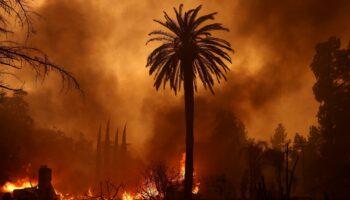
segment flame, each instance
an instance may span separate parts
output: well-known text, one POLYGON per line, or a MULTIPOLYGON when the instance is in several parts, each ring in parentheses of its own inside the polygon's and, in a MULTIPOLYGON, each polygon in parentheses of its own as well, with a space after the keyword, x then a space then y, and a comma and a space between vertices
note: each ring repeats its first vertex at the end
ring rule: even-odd
POLYGON ((14 190, 19 189, 30 188, 37 184, 38 183, 31 182, 29 178, 22 178, 24 179, 20 179, 14 182, 6 182, 0 189, 0 191, 5 193, 7 192, 12 193, 14 190))
MULTIPOLYGON (((6 192, 12 193, 15 189, 19 189, 30 188, 38 184, 35 182, 31 182, 28 178, 24 178, 18 180, 14 182, 6 182, 0 189, 0 191, 5 193, 6 192)), ((176 180, 172 180, 175 182, 180 182, 184 181, 185 177, 185 169, 186 153, 182 153, 182 156, 180 161, 179 176, 176 180)), ((142 194, 140 193, 132 193, 125 191, 124 191, 122 195, 122 200, 133 200, 142 199, 142 194)), ((77 196, 67 193, 63 193, 56 190, 55 189, 55 193, 59 196, 61 200, 69 200, 80 199, 84 197, 79 195, 77 196)), ((149 185, 146 190, 147 196, 151 196, 155 197, 160 194, 155 186, 156 185, 149 185)), ((196 179, 195 175, 195 171, 194 173, 194 181, 195 183, 193 187, 192 192, 194 194, 198 194, 199 190, 200 182, 196 179)), ((93 196, 93 191, 90 187, 86 194, 91 197, 93 196)))
MULTIPOLYGON (((186 153, 182 153, 182 157, 180 161, 180 181, 183 181, 185 178, 185 165, 186 157, 186 153)), ((194 194, 198 194, 199 190, 200 181, 199 183, 198 179, 197 181, 195 177, 195 172, 193 172, 194 177, 195 185, 192 190, 193 195, 194 194)))
POLYGON ((124 191, 123 195, 122 196, 122 200, 134 200, 134 199, 133 195, 130 194, 124 191))
POLYGON ((69 200, 80 199, 71 194, 67 193, 65 194, 60 192, 55 189, 55 191, 56 195, 60 196, 60 199, 63 200, 69 200))
POLYGON ((182 153, 182 157, 180 161, 180 179, 183 180, 184 180, 185 176, 185 167, 186 153, 182 153))
MULTIPOLYGON (((180 182, 184 181, 185 175, 185 167, 186 153, 182 153, 181 159, 180 162, 179 174, 180 176, 175 180, 171 180, 175 182, 180 182)), ((140 193, 133 194, 125 191, 124 192, 122 196, 122 200, 133 200, 142 199, 142 194, 140 193)), ((151 196, 155 197, 160 194, 154 185, 148 185, 145 192, 147 196, 151 196)), ((194 194, 198 194, 199 190, 200 182, 198 182, 195 178, 195 185, 192 190, 193 195, 194 194)), ((195 173, 194 174, 195 176, 195 173)))
MULTIPOLYGON (((7 181, 0 189, 0 191, 4 193, 13 193, 13 191, 19 189, 32 188, 36 186, 37 184, 37 182, 33 182, 27 177, 25 178, 19 179, 13 182, 7 181)), ((61 197, 60 199, 63 200, 72 200, 76 199, 73 195, 69 194, 64 194, 56 190, 55 189, 55 193, 61 197)))
POLYGON ((192 193, 194 194, 198 194, 199 190, 199 186, 200 184, 198 181, 194 187, 193 186, 192 193))
POLYGON ((93 193, 91 188, 89 188, 87 192, 87 195, 91 197, 92 195, 93 197, 93 193))

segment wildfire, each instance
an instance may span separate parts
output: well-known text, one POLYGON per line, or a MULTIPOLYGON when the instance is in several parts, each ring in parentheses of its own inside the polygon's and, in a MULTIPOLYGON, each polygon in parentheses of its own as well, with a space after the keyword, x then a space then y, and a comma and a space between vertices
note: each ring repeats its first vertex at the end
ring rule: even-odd
MULTIPOLYGON (((182 157, 180 161, 180 181, 183 181, 185 177, 185 167, 186 153, 184 153, 183 152, 182 157)), ((198 180, 194 179, 195 183, 195 185, 192 190, 193 195, 194 194, 198 194, 199 190, 199 188, 200 182, 198 180)), ((195 177, 195 173, 194 171, 194 175, 195 177)))
POLYGON ((122 198, 122 200, 134 200, 134 199, 133 195, 130 194, 126 192, 124 192, 122 198))
POLYGON ((194 194, 198 194, 199 190, 199 186, 200 184, 198 181, 192 190, 193 195, 194 194))
MULTIPOLYGON (((29 181, 31 180, 27 177, 25 178, 19 179, 13 182, 6 182, 1 188, 0 186, 0 191, 4 193, 13 193, 13 191, 19 189, 32 188, 36 186, 37 184, 37 182, 33 181, 29 181)), ((58 196, 59 194, 61 200, 73 200, 76 198, 72 195, 68 194, 64 194, 56 190, 55 191, 58 196)))
POLYGON ((180 172, 181 178, 180 176, 181 180, 184 180, 185 176, 185 167, 186 153, 184 153, 183 152, 182 157, 180 161, 180 172))
POLYGON ((7 182, 2 186, 0 190, 5 193, 6 192, 12 193, 13 191, 17 189, 30 188, 38 184, 34 182, 31 182, 29 178, 22 178, 24 179, 20 179, 14 182, 7 182))
MULTIPOLYGON (((179 175, 180 175, 178 179, 176 180, 172 180, 175 182, 180 182, 184 181, 185 175, 185 165, 186 155, 187 154, 183 153, 180 162, 179 175)), ((124 192, 122 196, 122 200, 134 200, 141 199, 142 194, 138 193, 134 194, 124 191, 124 192)), ((149 195, 146 196, 156 196, 159 194, 155 186, 151 185, 150 187, 149 185, 145 192, 149 195)), ((200 183, 199 181, 195 179, 195 185, 192 190, 193 195, 194 194, 198 194, 199 190, 200 183)))
POLYGON ((77 197, 73 195, 68 193, 65 194, 60 192, 56 190, 55 189, 55 193, 60 196, 60 199, 63 200, 69 200, 79 199, 81 198, 76 198, 80 196, 77 196, 77 197))
POLYGON ((93 193, 91 188, 89 188, 87 192, 88 197, 89 196, 93 196, 93 193))
MULTIPOLYGON (((6 182, 1 188, 0 186, 0 191, 5 193, 6 192, 13 193, 14 190, 18 189, 31 188, 37 185, 37 182, 31 182, 29 178, 25 178, 21 179, 16 180, 18 181, 12 182, 6 182)), ((176 180, 172 180, 175 182, 180 182, 184 181, 185 177, 185 165, 186 155, 187 154, 183 153, 180 161, 179 176, 176 180)), ((122 194, 122 200, 134 200, 141 199, 143 193, 132 193, 125 191, 122 194)), ((71 194, 66 194, 55 190, 55 193, 60 196, 60 200, 69 200, 80 199, 84 197, 85 196, 75 196, 71 194)), ((145 191, 143 192, 146 192, 148 196, 155 196, 159 195, 158 190, 157 190, 155 185, 148 185, 145 191)), ((200 183, 196 178, 194 172, 194 181, 195 183, 193 188, 192 191, 193 194, 198 194, 199 190, 200 183)), ((93 196, 93 192, 91 188, 89 188, 86 194, 88 196, 93 196)))

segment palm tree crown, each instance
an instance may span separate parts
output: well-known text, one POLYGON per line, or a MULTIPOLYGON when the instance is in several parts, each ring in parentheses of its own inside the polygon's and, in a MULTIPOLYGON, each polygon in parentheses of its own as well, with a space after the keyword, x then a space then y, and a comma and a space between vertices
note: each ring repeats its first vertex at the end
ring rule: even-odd
POLYGON ((150 76, 155 73, 155 80, 154 85, 157 91, 163 82, 164 89, 169 81, 170 88, 176 93, 181 89, 182 82, 184 81, 184 75, 185 67, 190 67, 192 72, 193 80, 193 86, 195 90, 197 89, 196 76, 198 75, 205 89, 209 88, 212 93, 214 83, 213 76, 215 76, 219 84, 222 78, 226 80, 225 74, 229 69, 223 60, 225 60, 231 63, 231 58, 226 51, 233 51, 228 41, 212 36, 211 31, 221 30, 228 31, 228 29, 223 27, 221 23, 210 23, 203 25, 203 23, 213 19, 217 12, 197 17, 202 6, 187 11, 183 13, 182 9, 184 5, 180 4, 179 9, 174 9, 176 16, 176 20, 171 19, 168 14, 164 12, 165 21, 153 20, 165 27, 168 31, 157 30, 150 33, 151 38, 147 43, 154 41, 159 41, 163 43, 149 55, 146 66, 149 67, 150 76), (185 65, 180 62, 184 62, 190 60, 185 65))

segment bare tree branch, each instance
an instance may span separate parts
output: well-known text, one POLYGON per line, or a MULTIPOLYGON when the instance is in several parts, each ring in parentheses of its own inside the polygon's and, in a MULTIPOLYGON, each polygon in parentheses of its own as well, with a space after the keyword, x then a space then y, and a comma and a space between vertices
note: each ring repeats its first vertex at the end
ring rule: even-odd
POLYGON ((11 91, 17 92, 22 91, 22 89, 14 88, 13 88, 0 84, 0 88, 1 88, 11 91))
MULTIPOLYGON (((77 80, 73 75, 62 67, 50 61, 45 53, 39 49, 20 44, 15 41, 7 40, 0 41, 0 65, 10 69, 21 70, 24 66, 34 70, 37 78, 41 77, 43 81, 50 71, 53 71, 59 74, 62 82, 62 88, 70 89, 73 88, 78 90, 82 95, 83 93, 77 80)), ((30 35, 35 32, 31 16, 34 15, 39 16, 38 14, 31 10, 27 0, 0 0, 0 12, 0 23, 0 34, 14 33, 7 28, 8 22, 7 18, 14 18, 19 21, 21 27, 26 28, 26 38, 28 39, 30 35)), ((16 91, 21 89, 12 88, 3 84, 1 88, 8 90, 16 91)))

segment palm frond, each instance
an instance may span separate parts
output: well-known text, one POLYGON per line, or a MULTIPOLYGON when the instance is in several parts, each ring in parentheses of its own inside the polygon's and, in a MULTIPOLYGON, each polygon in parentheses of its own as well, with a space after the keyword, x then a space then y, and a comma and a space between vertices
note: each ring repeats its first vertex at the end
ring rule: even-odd
POLYGON ((158 30, 157 31, 153 31, 147 35, 151 36, 154 35, 158 35, 171 38, 174 39, 176 36, 170 33, 164 31, 158 30))
POLYGON ((219 48, 213 45, 201 45, 203 49, 207 50, 207 51, 215 54, 226 60, 231 63, 232 63, 230 56, 228 55, 229 54, 219 48))
POLYGON ((180 4, 179 8, 179 12, 176 8, 173 8, 176 15, 177 20, 180 30, 183 31, 184 25, 184 21, 182 17, 182 12, 183 4, 180 4))
POLYGON ((158 30, 152 32, 148 35, 154 36, 148 40, 146 44, 150 42, 157 41, 162 43, 159 47, 155 48, 152 53, 148 56, 146 67, 149 67, 149 73, 155 77, 154 87, 158 90, 162 86, 165 88, 168 83, 170 87, 175 93, 181 90, 184 79, 185 68, 192 67, 193 85, 195 91, 197 88, 197 77, 205 88, 210 90, 214 94, 213 88, 215 83, 214 78, 220 83, 221 79, 227 80, 225 75, 229 70, 227 64, 232 62, 228 52, 233 52, 230 43, 223 39, 212 36, 212 31, 230 31, 219 23, 212 23, 202 26, 203 23, 209 20, 214 20, 216 12, 197 17, 202 5, 184 12, 182 3, 178 9, 174 8, 175 17, 174 20, 164 11, 164 21, 153 20, 166 28, 169 32, 158 30), (193 58, 191 66, 183 66, 185 57, 193 58))
POLYGON ((202 6, 203 5, 200 5, 196 8, 195 8, 191 16, 189 23, 189 24, 191 27, 193 23, 196 18, 199 11, 201 10, 202 6))
POLYGON ((210 14, 199 17, 198 19, 194 21, 192 25, 194 31, 201 23, 203 23, 205 21, 210 20, 214 20, 214 16, 218 13, 216 12, 212 13, 210 13, 210 14))
POLYGON ((224 49, 228 51, 233 51, 231 47, 229 46, 231 45, 226 45, 228 44, 218 42, 212 39, 206 39, 208 38, 202 39, 203 38, 197 40, 197 41, 199 45, 208 45, 217 46, 224 49))
POLYGON ((160 24, 172 32, 178 36, 179 36, 180 32, 177 28, 176 25, 172 24, 170 24, 167 20, 166 22, 162 22, 158 20, 153 20, 156 22, 160 24))
POLYGON ((146 43, 146 45, 151 42, 156 41, 168 42, 172 42, 172 39, 165 37, 157 37, 149 39, 146 43))
POLYGON ((203 27, 196 31, 195 31, 194 35, 196 36, 201 35, 210 35, 212 34, 208 31, 215 31, 220 30, 225 31, 229 31, 229 29, 223 27, 222 24, 218 23, 213 23, 215 24, 210 24, 203 27))

